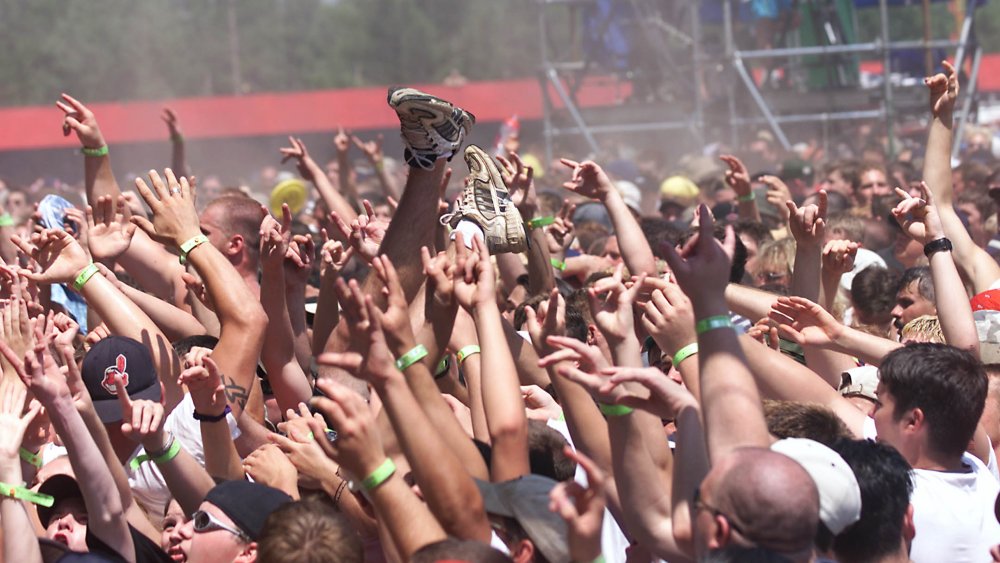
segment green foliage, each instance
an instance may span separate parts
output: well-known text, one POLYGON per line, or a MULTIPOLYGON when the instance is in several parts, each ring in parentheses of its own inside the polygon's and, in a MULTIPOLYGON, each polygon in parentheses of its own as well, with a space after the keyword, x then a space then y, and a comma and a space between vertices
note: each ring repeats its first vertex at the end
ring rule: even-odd
POLYGON ((538 51, 537 4, 531 0, 496 2, 459 0, 121 0, 89 0, 83 3, 60 0, 0 0, 0 18, 6 31, 0 37, 0 105, 49 104, 64 90, 90 101, 111 101, 339 87, 440 81, 454 68, 471 79, 529 76, 537 69, 538 51), (235 10, 241 84, 235 85, 228 18, 231 10, 235 10))

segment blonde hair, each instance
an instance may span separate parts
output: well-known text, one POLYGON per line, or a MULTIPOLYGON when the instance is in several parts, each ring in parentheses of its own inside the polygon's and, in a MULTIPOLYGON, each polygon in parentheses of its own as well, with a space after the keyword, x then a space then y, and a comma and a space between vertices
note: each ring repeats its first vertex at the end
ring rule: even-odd
POLYGON ((944 344, 946 343, 938 317, 933 315, 923 315, 912 320, 905 325, 901 332, 901 340, 927 343, 933 343, 944 344))

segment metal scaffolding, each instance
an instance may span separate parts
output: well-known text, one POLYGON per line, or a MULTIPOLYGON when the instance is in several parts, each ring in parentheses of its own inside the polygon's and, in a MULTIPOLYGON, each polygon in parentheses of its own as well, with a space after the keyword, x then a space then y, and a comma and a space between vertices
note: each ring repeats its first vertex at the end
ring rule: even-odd
MULTIPOLYGON (((725 79, 730 140, 737 145, 742 127, 764 124, 772 131, 777 142, 788 151, 791 147, 784 125, 803 123, 829 123, 856 120, 883 120, 891 144, 896 118, 896 87, 892 81, 891 54, 896 51, 920 49, 955 49, 955 66, 961 71, 966 58, 971 56, 971 68, 956 128, 954 151, 956 157, 964 127, 976 97, 982 49, 976 41, 973 24, 978 1, 969 1, 958 39, 892 40, 889 35, 890 4, 888 0, 878 0, 880 37, 870 42, 748 50, 737 49, 734 28, 734 0, 723 0, 722 35, 725 47, 720 60, 704 55, 702 42, 702 28, 697 1, 674 3, 686 5, 686 19, 683 30, 674 22, 663 21, 651 0, 614 0, 630 6, 644 41, 657 58, 661 71, 667 75, 686 65, 685 72, 697 78, 691 81, 691 104, 681 116, 645 115, 621 119, 612 124, 589 124, 576 99, 576 93, 589 73, 608 72, 588 60, 567 60, 565 54, 554 54, 550 46, 552 10, 558 7, 578 8, 596 5, 596 0, 538 0, 542 68, 539 77, 544 107, 543 129, 547 156, 551 157, 553 138, 566 135, 581 135, 592 152, 599 152, 597 136, 609 133, 657 131, 687 129, 700 141, 705 137, 705 105, 700 82, 707 65, 730 70, 725 79), (757 84, 747 63, 753 61, 783 59, 791 62, 812 56, 832 57, 864 54, 879 56, 883 64, 881 94, 876 104, 860 103, 827 111, 780 113, 774 106, 770 91, 764 90, 757 84), (748 93, 760 116, 740 115, 738 102, 743 90, 748 93), (562 124, 556 124, 556 106, 552 94, 562 106, 562 124)), ((815 94, 807 91, 798 94, 804 98, 815 94)))

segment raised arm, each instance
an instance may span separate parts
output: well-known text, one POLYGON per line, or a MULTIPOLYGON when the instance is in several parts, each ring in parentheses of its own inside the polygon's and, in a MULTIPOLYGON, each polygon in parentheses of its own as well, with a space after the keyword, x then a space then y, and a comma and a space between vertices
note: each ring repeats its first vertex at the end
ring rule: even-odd
POLYGON ((799 209, 791 199, 785 203, 789 213, 789 228, 796 243, 795 264, 791 282, 790 293, 815 301, 820 299, 821 255, 824 241, 827 208, 827 198, 825 190, 820 190, 818 205, 807 205, 799 209))
POLYGON ((951 162, 951 150, 955 104, 959 91, 958 71, 949 63, 943 60, 945 72, 923 79, 929 90, 931 121, 924 162, 923 177, 935 197, 944 233, 952 242, 955 260, 973 286, 976 293, 989 289, 1000 277, 1000 265, 972 240, 954 209, 951 162))
POLYGON ((600 166, 592 161, 578 162, 562 158, 561 163, 573 170, 573 175, 571 180, 563 184, 564 188, 586 197, 600 201, 606 208, 621 250, 623 260, 632 275, 656 275, 656 265, 655 258, 638 222, 609 178, 600 166))
MULTIPOLYGON (((378 520, 387 528, 402 559, 409 560, 420 547, 445 539, 446 534, 425 504, 417 498, 386 455, 379 437, 374 417, 365 401, 354 391, 327 380, 320 380, 317 385, 327 397, 311 399, 311 404, 325 415, 327 421, 339 430, 337 441, 318 440, 327 454, 345 468, 355 483, 361 484, 364 495, 374 507, 378 520)), ((324 435, 324 424, 310 419, 310 426, 316 435, 324 435)))
POLYGON ((234 416, 238 416, 246 405, 253 384, 267 320, 265 313, 252 292, 229 261, 202 235, 189 184, 185 178, 178 180, 168 168, 165 183, 154 170, 149 175, 153 190, 140 178, 136 179, 137 189, 152 211, 153 221, 136 216, 131 219, 150 236, 176 248, 187 246, 186 258, 200 275, 221 323, 220 338, 213 354, 223 376, 234 416))
MULTIPOLYGON (((92 111, 79 101, 64 93, 61 100, 55 103, 64 114, 63 129, 64 136, 75 132, 80 141, 84 153, 85 173, 85 194, 88 202, 95 202, 103 195, 116 202, 121 192, 112 170, 107 143, 100 130, 96 117, 92 111)), ((163 298, 179 304, 183 301, 184 288, 179 279, 183 270, 162 247, 140 232, 120 259, 123 266, 144 288, 163 298)))
POLYGON ((971 307, 952 255, 952 243, 945 236, 933 195, 925 182, 920 182, 922 198, 915 198, 899 188, 895 191, 904 199, 891 212, 911 238, 924 245, 924 252, 928 255, 935 296, 935 303, 943 334, 947 344, 979 354, 979 340, 971 307))
POLYGON ((288 137, 291 147, 279 149, 283 155, 282 163, 294 157, 300 175, 305 179, 312 182, 329 210, 336 213, 349 224, 357 218, 357 213, 350 203, 336 190, 322 168, 311 158, 305 145, 300 138, 288 137))
POLYGON ((47 342, 39 342, 23 359, 17 358, 6 344, 0 341, 0 350, 45 409, 55 429, 65 446, 86 506, 90 528, 93 534, 126 560, 132 562, 137 560, 121 498, 111 475, 98 448, 76 408, 65 379, 58 371, 58 367, 49 355, 47 342))
POLYGON ((284 265, 291 240, 291 214, 287 205, 283 205, 281 224, 268 214, 261 223, 260 258, 262 271, 261 282, 261 303, 268 319, 261 356, 262 362, 269 377, 275 397, 282 412, 308 400, 312 395, 312 387, 295 355, 293 333, 285 293, 286 274, 284 265))
POLYGON ((749 172, 744 163, 734 155, 721 155, 719 159, 726 164, 728 168, 725 173, 725 182, 737 194, 738 215, 740 219, 756 222, 760 222, 761 218, 752 189, 749 172))
POLYGON ((161 117, 167 126, 170 137, 171 145, 171 168, 183 176, 190 177, 190 171, 187 166, 184 140, 176 113, 171 108, 164 108, 161 117))
POLYGON ((395 181, 389 174, 385 167, 384 154, 382 148, 383 137, 382 134, 378 134, 375 139, 367 142, 353 135, 350 136, 352 143, 363 153, 370 163, 375 172, 384 195, 388 198, 399 198, 401 194, 400 188, 395 181))
POLYGON ((527 420, 516 369, 503 329, 502 320, 496 301, 494 275, 488 252, 481 240, 476 237, 471 254, 461 240, 456 240, 455 296, 461 306, 470 312, 474 318, 481 351, 483 404, 492 444, 491 479, 495 482, 507 481, 530 473, 527 436, 527 420))
MULTIPOLYGON (((0 383, 0 480, 5 491, 22 486, 23 479, 19 454, 25 430, 39 412, 41 405, 36 402, 24 413, 26 394, 24 386, 12 379, 2 379, 0 383)), ((23 502, 13 496, 2 494, 0 498, 0 521, 3 527, 3 560, 12 562, 41 563, 42 558, 37 538, 23 502)))
MULTIPOLYGON (((381 311, 373 302, 370 296, 363 296, 357 285, 353 284, 343 301, 345 319, 365 333, 357 336, 358 352, 343 354, 323 354, 323 359, 369 382, 377 392, 428 505, 448 534, 463 538, 488 541, 490 530, 479 492, 471 476, 442 435, 444 429, 436 427, 412 392, 406 380, 413 376, 429 378, 427 368, 412 352, 418 349, 405 312, 405 300, 391 265, 383 256, 374 260, 389 290, 386 311, 381 311)), ((461 432, 450 412, 452 432, 461 432)))
POLYGON ((736 236, 731 227, 727 229, 724 246, 714 239, 712 232, 714 222, 707 207, 702 205, 698 235, 692 238, 680 253, 668 247, 666 256, 679 285, 691 299, 697 322, 701 400, 704 417, 709 459, 718 460, 734 450, 744 446, 768 447, 770 443, 759 393, 729 318, 729 312, 724 295, 736 236))

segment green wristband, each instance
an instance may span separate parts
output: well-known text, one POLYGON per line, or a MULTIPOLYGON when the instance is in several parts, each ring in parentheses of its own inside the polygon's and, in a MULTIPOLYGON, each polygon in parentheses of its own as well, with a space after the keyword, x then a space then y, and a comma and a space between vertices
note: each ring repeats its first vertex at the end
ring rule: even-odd
POLYGON ((396 360, 395 364, 397 369, 402 372, 414 364, 428 355, 428 351, 424 345, 418 344, 402 356, 396 360))
POLYGON ((598 403, 599 409, 605 416, 616 417, 631 414, 634 410, 633 408, 622 405, 613 405, 598 403))
POLYGON ((45 507, 52 507, 54 503, 54 497, 49 495, 42 494, 34 492, 22 485, 16 485, 0 482, 0 496, 4 496, 28 502, 45 507))
POLYGON ((693 342, 678 350, 672 358, 672 364, 675 368, 683 361, 693 355, 697 354, 699 350, 698 344, 697 342, 693 342))
POLYGON ((567 267, 565 261, 560 261, 554 258, 550 258, 550 263, 552 267, 560 271, 565 271, 567 267))
POLYGON ((181 449, 180 441, 171 435, 171 440, 169 445, 164 453, 155 456, 147 454, 142 454, 133 459, 129 465, 133 471, 137 470, 142 463, 151 460, 157 464, 163 464, 171 461, 178 455, 181 449))
POLYGON ((83 286, 97 273, 99 272, 99 268, 92 262, 86 266, 76 277, 73 283, 73 288, 78 292, 82 291, 83 286))
POLYGON ((12 216, 8 213, 4 213, 3 215, 0 215, 0 227, 12 227, 16 224, 12 216))
POLYGON ((481 349, 479 345, 472 344, 462 347, 456 354, 457 360, 460 365, 470 356, 474 354, 481 353, 481 349))
POLYGON ((547 226, 552 224, 555 222, 555 218, 551 216, 545 216, 532 219, 526 222, 529 228, 535 228, 547 226))
POLYGON ((371 491, 389 479, 396 472, 396 467, 394 463, 391 459, 387 458, 384 462, 367 477, 363 480, 362 485, 365 491, 371 491))
POLYGON ((208 238, 203 234, 199 234, 192 237, 180 245, 181 254, 179 259, 181 264, 186 264, 188 254, 201 244, 209 242, 208 238))
POLYGON ((435 380, 445 376, 448 372, 450 367, 450 355, 445 355, 439 362, 435 370, 435 380))
POLYGON ((699 320, 696 324, 696 332, 700 335, 713 330, 721 328, 732 328, 732 322, 728 315, 718 315, 699 320))
POLYGON ((19 453, 20 459, 33 466, 37 468, 41 468, 43 463, 40 455, 31 452, 23 448, 19 448, 19 453))
POLYGON ((180 133, 172 133, 170 137, 172 142, 183 142, 184 138, 180 133))
POLYGON ((107 145, 97 148, 91 148, 83 147, 80 152, 84 155, 88 157, 98 157, 105 156, 109 154, 109 150, 107 145))
POLYGON ((751 202, 755 201, 755 197, 753 193, 751 191, 751 193, 744 195, 739 196, 735 199, 739 202, 751 202))

